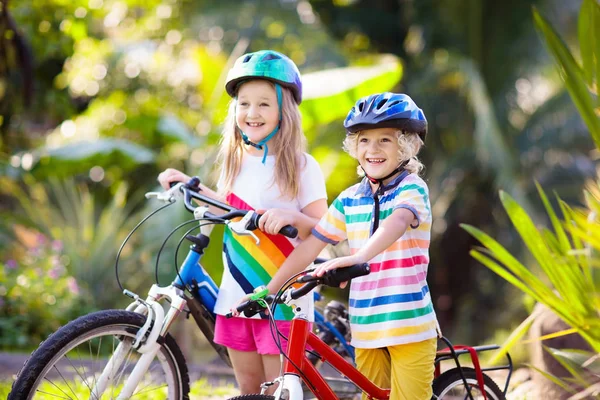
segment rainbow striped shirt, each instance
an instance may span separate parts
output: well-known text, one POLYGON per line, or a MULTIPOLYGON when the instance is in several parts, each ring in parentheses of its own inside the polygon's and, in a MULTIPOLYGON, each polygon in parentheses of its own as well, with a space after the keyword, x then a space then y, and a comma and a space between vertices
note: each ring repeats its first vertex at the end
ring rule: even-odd
MULTIPOLYGON (((250 293, 258 286, 267 285, 300 240, 287 238, 281 235, 270 235, 258 230, 253 231, 261 241, 257 246, 252 236, 240 236, 225 228, 223 240, 223 259, 224 271, 215 307, 215 314, 224 315, 246 294, 250 293)), ((324 179, 318 163, 309 154, 304 154, 306 163, 299 171, 299 195, 292 199, 281 196, 281 191, 273 182, 275 163, 275 156, 268 156, 264 165, 261 158, 245 154, 240 171, 231 190, 227 196, 227 202, 236 208, 251 210, 286 209, 300 211, 313 202, 320 199, 326 199, 326 191, 324 179)), ((312 319, 314 312, 313 296, 304 296, 295 303, 312 319)), ((293 318, 291 307, 280 305, 276 309, 275 320, 289 320, 293 318)), ((265 314, 258 314, 253 318, 266 318, 265 314)))
MULTIPOLYGON (((358 348, 379 348, 401 344, 417 342, 436 337, 437 321, 426 280, 429 258, 428 254, 431 224, 431 211, 427 185, 418 175, 405 172, 385 187, 379 198, 380 208, 379 213, 380 223, 396 209, 405 208, 413 212, 418 222, 407 229, 406 233, 387 249, 368 262, 372 270, 369 275, 353 279, 350 288, 349 308, 353 345, 358 348)), ((312 232, 318 238, 333 245, 348 238, 351 254, 355 253, 366 244, 372 234, 374 199, 368 180, 364 178, 361 182, 343 191, 334 201, 326 214, 312 232)))

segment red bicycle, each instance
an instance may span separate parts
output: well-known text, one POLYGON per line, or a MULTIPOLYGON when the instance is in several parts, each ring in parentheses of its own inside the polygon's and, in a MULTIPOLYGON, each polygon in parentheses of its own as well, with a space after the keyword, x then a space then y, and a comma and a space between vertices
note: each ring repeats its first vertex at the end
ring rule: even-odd
MULTIPOLYGON (((309 293, 320 283, 338 288, 341 283, 370 272, 368 263, 330 271, 321 277, 312 276, 308 270, 289 279, 276 296, 268 295, 266 290, 257 291, 251 300, 238 306, 238 311, 250 316, 271 306, 271 312, 279 304, 291 305, 295 315, 292 323, 286 352, 279 343, 281 353, 285 358, 282 368, 282 374, 272 382, 263 383, 261 394, 253 394, 234 397, 229 400, 304 400, 302 381, 309 388, 317 399, 334 400, 339 398, 310 360, 307 353, 317 357, 328 363, 350 382, 362 390, 369 398, 385 400, 390 398, 390 389, 381 388, 372 383, 352 365, 312 332, 307 316, 302 310, 294 306, 294 300, 309 293), (278 384, 274 395, 265 395, 268 387, 278 384), (305 283, 301 287, 294 289, 291 285, 295 283, 305 283)), ((441 337, 447 348, 438 351, 435 360, 435 374, 433 384, 433 399, 480 399, 503 400, 512 374, 512 360, 507 353, 507 365, 486 368, 481 368, 479 364, 478 352, 500 348, 496 345, 470 347, 466 346, 453 346, 447 338, 441 337), (508 369, 505 386, 503 391, 484 371, 508 369), (470 354, 474 368, 460 366, 459 356, 463 354, 470 354), (440 363, 445 360, 454 360, 456 366, 441 373, 440 363)), ((276 341, 282 334, 277 331, 276 326, 273 322, 271 326, 276 341)))

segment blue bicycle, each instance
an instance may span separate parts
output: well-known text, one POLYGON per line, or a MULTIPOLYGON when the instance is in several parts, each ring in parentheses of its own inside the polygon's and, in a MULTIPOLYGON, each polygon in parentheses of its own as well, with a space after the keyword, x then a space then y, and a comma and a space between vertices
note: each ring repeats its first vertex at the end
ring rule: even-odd
MULTIPOLYGON (((147 193, 146 198, 154 198, 166 203, 141 221, 124 242, 150 217, 165 208, 181 200, 187 210, 193 213, 195 219, 177 226, 165 241, 180 228, 190 223, 195 225, 185 233, 178 246, 186 239, 192 243, 189 253, 179 268, 172 283, 164 288, 154 283, 145 299, 127 290, 123 292, 134 300, 125 310, 103 310, 80 317, 57 330, 35 350, 19 372, 8 399, 87 398, 94 399, 146 399, 165 398, 173 400, 188 399, 190 388, 189 374, 184 355, 168 330, 181 313, 191 317, 223 361, 231 367, 227 349, 213 342, 215 321, 214 308, 219 288, 199 262, 209 243, 209 238, 202 233, 192 234, 198 227, 213 224, 226 224, 236 235, 254 235, 252 231, 257 228, 260 215, 252 211, 237 209, 203 195, 199 188, 200 179, 194 177, 187 183, 178 183, 169 190, 161 193, 147 193), (208 206, 195 206, 193 199, 225 211, 224 216, 209 213, 208 206)), ((339 302, 331 301, 322 313, 315 311, 315 324, 318 334, 340 354, 353 361, 354 349, 348 344, 349 328, 345 306, 339 302)), ((279 232, 291 238, 297 236, 297 229, 287 225, 279 232)), ((352 397, 357 388, 340 388, 352 397)), ((332 378, 333 384, 344 385, 344 378, 332 378)), ((320 361, 318 355, 312 354, 314 362, 320 361)))

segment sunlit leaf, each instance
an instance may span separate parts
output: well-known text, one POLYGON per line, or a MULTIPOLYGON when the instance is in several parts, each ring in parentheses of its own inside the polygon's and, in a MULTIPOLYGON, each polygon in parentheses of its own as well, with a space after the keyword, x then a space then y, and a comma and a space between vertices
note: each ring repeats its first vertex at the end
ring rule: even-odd
POLYGON ((583 386, 587 386, 588 383, 582 374, 583 370, 582 365, 585 360, 589 359, 589 355, 584 357, 581 353, 577 353, 568 349, 556 349, 543 346, 544 350, 554 357, 569 373, 570 375, 574 377, 577 383, 583 386))
MULTIPOLYGON (((313 129, 318 124, 327 124, 333 121, 342 120, 360 97, 379 92, 389 91, 399 82, 402 76, 402 65, 396 56, 386 55, 378 58, 373 66, 357 66, 324 70, 303 75, 303 101, 300 107, 303 119, 303 127, 309 139, 315 135, 313 129)), ((340 130, 344 129, 340 124, 340 130)))
POLYGON ((505 357, 512 347, 518 344, 522 338, 526 335, 538 314, 533 313, 526 318, 518 327, 514 329, 498 350, 495 351, 493 356, 490 360, 491 365, 496 365, 500 363, 505 357))
POLYGON ((182 142, 192 147, 195 147, 199 145, 200 141, 196 136, 181 120, 174 116, 170 115, 168 116, 164 116, 159 119, 157 126, 157 131, 164 136, 169 138, 174 141, 182 142))
POLYGON ((600 5, 594 0, 584 0, 581 7, 579 16, 578 29, 579 42, 584 74, 588 84, 592 85, 595 74, 596 80, 600 79, 600 52, 600 5))
POLYGON ((535 366, 530 364, 526 364, 528 367, 533 369, 537 372, 544 376, 547 379, 551 381, 568 392, 573 393, 577 392, 573 389, 567 384, 562 380, 551 374, 546 372, 535 366))
POLYGON ((75 173, 87 173, 90 168, 97 166, 105 169, 117 165, 125 171, 135 168, 139 165, 153 162, 155 156, 151 151, 144 147, 125 140, 104 138, 92 142, 84 141, 71 143, 57 148, 43 148, 33 152, 35 161, 31 171, 34 175, 41 176, 51 175, 58 176, 70 176, 75 173))
POLYGON ((558 64, 562 76, 565 81, 566 86, 583 119, 588 127, 597 147, 600 147, 600 121, 594 111, 594 104, 591 97, 590 92, 586 84, 585 77, 582 69, 577 63, 567 47, 556 33, 554 29, 538 11, 534 8, 533 13, 536 27, 543 35, 546 43, 558 64))

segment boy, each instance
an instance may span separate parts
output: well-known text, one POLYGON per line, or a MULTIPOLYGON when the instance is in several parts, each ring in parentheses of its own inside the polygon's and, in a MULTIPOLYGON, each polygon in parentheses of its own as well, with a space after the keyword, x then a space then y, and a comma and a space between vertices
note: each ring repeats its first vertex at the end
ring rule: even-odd
POLYGON ((334 202, 309 237, 294 250, 267 286, 272 293, 277 291, 287 278, 309 265, 328 243, 335 244, 347 238, 352 255, 335 259, 317 266, 314 273, 319 276, 328 270, 369 262, 371 270, 369 275, 353 279, 350 288, 349 311, 351 317, 352 343, 355 347, 357 368, 370 380, 382 388, 391 388, 391 399, 428 400, 432 397, 431 387, 434 371, 434 361, 437 344, 437 322, 426 281, 431 222, 431 214, 427 185, 418 175, 423 166, 416 157, 424 142, 427 126, 425 116, 408 95, 383 92, 360 99, 350 111, 344 123, 347 133, 343 148, 358 161, 365 176, 361 182, 343 191, 334 202))

